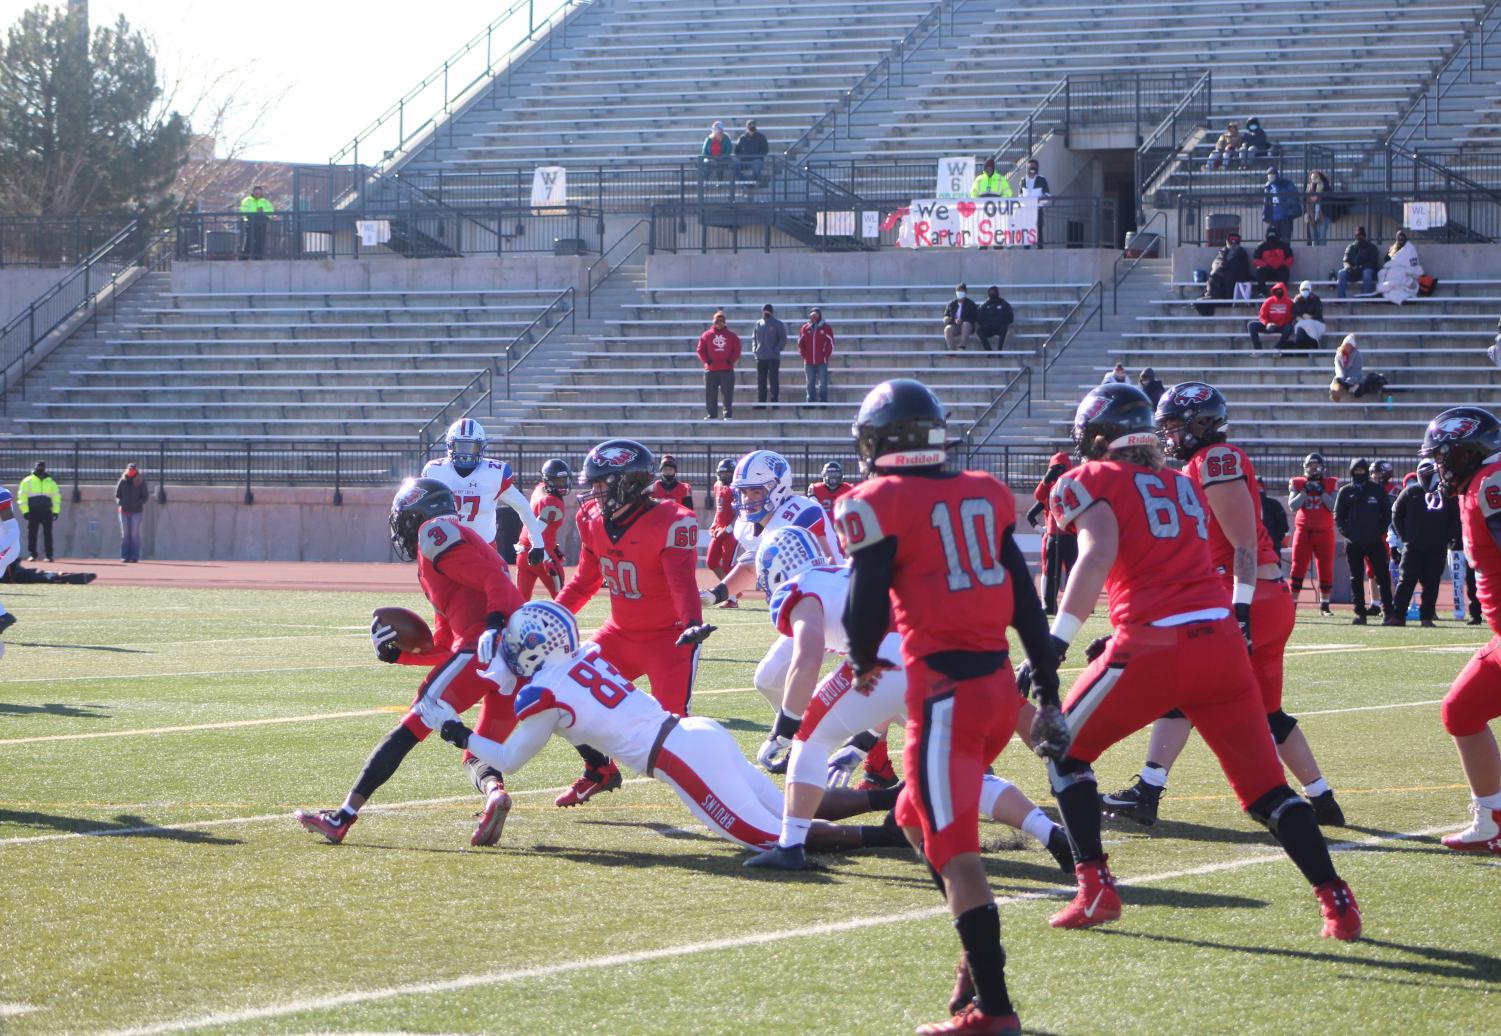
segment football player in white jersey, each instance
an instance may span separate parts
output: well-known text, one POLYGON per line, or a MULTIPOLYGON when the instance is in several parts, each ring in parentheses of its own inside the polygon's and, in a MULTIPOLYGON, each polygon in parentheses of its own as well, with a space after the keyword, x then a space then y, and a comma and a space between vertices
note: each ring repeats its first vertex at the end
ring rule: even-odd
MULTIPOLYGON (((2 576, 12 563, 18 558, 21 541, 19 523, 15 517, 13 496, 6 488, 0 486, 0 576, 2 576)), ((0 604, 0 636, 18 620, 0 604)), ((4 653, 4 643, 0 640, 0 658, 4 653)))
MULTIPOLYGON (((784 809, 778 845, 746 860, 746 867, 795 870, 807 867, 804 845, 811 821, 825 793, 824 780, 830 756, 847 738, 905 718, 906 673, 898 666, 883 671, 868 695, 854 691, 851 665, 845 660, 821 682, 818 678, 825 654, 847 655, 850 643, 842 621, 850 580, 850 569, 827 565, 817 542, 802 527, 784 526, 762 536, 756 557, 757 587, 767 595, 773 627, 792 640, 793 652, 781 705, 773 731, 756 755, 759 762, 770 770, 785 756, 787 777, 784 809)), ((1010 782, 987 773, 983 779, 980 801, 981 814, 1032 835, 1051 852, 1064 872, 1073 873, 1075 863, 1065 832, 1010 782)), ((900 636, 892 630, 881 643, 880 658, 900 658, 900 636)))
MULTIPOLYGON (((418 703, 419 715, 448 741, 488 763, 517 771, 556 733, 574 745, 590 744, 633 770, 665 782, 713 833, 756 850, 775 845, 781 822, 782 797, 773 783, 744 757, 732 736, 716 722, 704 717, 680 717, 666 712, 653 696, 637 690, 589 643, 580 645, 577 624, 570 610, 550 601, 529 602, 510 616, 501 639, 501 650, 486 675, 497 682, 503 694, 513 693, 517 725, 501 743, 470 732, 450 705, 433 695, 418 703)), ((810 831, 809 848, 831 850, 900 845, 894 826, 858 827, 819 823, 810 831)), ((819 814, 831 820, 889 807, 896 797, 890 791, 866 792, 844 790, 830 794, 819 814)))
MULTIPOLYGON (((740 549, 736 562, 721 582, 700 594, 704 604, 723 603, 754 585, 756 551, 763 534, 788 525, 806 529, 820 545, 824 555, 839 565, 845 560, 832 523, 821 505, 810 498, 792 493, 791 466, 785 458, 771 450, 754 450, 742 457, 736 466, 731 486, 738 515, 733 532, 740 549)), ((754 678, 755 687, 776 710, 781 704, 787 671, 792 655, 792 639, 779 635, 757 667, 754 678)))
POLYGON ((507 462, 484 458, 487 441, 483 427, 471 418, 462 418, 451 425, 445 435, 447 458, 428 461, 421 472, 421 478, 433 478, 447 485, 453 493, 460 521, 475 530, 487 542, 494 544, 497 537, 497 506, 504 503, 519 515, 530 535, 529 542, 535 545, 528 552, 527 563, 540 567, 548 563, 545 547, 545 528, 533 511, 529 500, 516 484, 513 470, 507 462))

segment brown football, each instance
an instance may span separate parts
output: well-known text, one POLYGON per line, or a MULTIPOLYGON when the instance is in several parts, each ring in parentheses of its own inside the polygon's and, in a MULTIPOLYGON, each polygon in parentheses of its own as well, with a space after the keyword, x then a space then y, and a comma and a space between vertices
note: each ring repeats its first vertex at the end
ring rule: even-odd
POLYGON ((419 615, 407 609, 398 607, 383 607, 373 610, 372 620, 392 626, 397 632, 397 643, 403 652, 416 653, 425 653, 433 648, 433 640, 431 631, 425 620, 419 615))

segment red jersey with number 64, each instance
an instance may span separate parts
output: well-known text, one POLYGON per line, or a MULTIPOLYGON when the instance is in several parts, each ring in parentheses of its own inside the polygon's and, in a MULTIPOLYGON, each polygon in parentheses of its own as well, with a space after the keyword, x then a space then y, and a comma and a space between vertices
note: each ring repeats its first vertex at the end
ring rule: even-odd
POLYGON ((1208 544, 1208 509, 1191 478, 1169 468, 1157 469, 1116 461, 1090 461, 1062 475, 1050 493, 1050 505, 1061 532, 1076 532, 1075 521, 1091 506, 1104 501, 1111 508, 1118 526, 1118 551, 1106 581, 1110 620, 1113 626, 1138 625, 1215 608, 1229 609, 1231 600, 1223 582, 1211 565, 1208 544))
MULTIPOLYGON (((1255 524, 1257 545, 1256 564, 1278 564, 1280 559, 1264 527, 1260 498, 1255 486, 1255 473, 1250 459, 1240 447, 1227 443, 1220 443, 1197 451, 1185 466, 1184 472, 1202 491, 1213 485, 1238 482, 1242 485, 1255 524)), ((1234 550, 1208 502, 1206 494, 1205 502, 1209 518, 1209 544, 1211 563, 1221 574, 1234 582, 1234 550)))
POLYGON ((1501 524, 1501 460, 1493 457, 1474 475, 1465 491, 1460 497, 1460 511, 1464 552, 1476 574, 1476 595, 1486 622, 1494 633, 1501 636, 1501 550, 1492 523, 1501 524))
POLYGON ((696 576, 699 525, 692 512, 668 501, 651 501, 629 524, 622 527, 606 520, 598 505, 581 509, 578 521, 581 538, 580 562, 574 575, 559 595, 556 602, 577 614, 603 584, 610 592, 612 626, 626 630, 650 633, 682 629, 703 621, 696 576))
POLYGON ((1006 630, 1013 618, 1014 598, 1000 554, 1004 534, 1015 525, 1015 506, 1011 491, 989 474, 968 471, 945 476, 883 475, 870 478, 835 502, 836 523, 851 556, 892 536, 896 541, 891 590, 895 625, 902 638, 902 657, 907 665, 939 651, 1007 651, 1006 630))

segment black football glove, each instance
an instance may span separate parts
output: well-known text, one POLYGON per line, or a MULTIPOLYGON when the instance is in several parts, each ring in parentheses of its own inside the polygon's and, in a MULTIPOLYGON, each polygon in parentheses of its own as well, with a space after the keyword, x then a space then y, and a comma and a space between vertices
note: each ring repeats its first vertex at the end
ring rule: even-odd
POLYGON ((1107 634, 1090 642, 1085 648, 1084 653, 1087 662, 1093 662, 1104 653, 1111 636, 1107 634))
POLYGON ((1064 716, 1056 701, 1049 703, 1044 703, 1038 709, 1032 723, 1030 732, 1036 754, 1041 757, 1055 761, 1061 760, 1066 754, 1071 742, 1071 736, 1064 716))
POLYGON ((878 657, 867 663, 852 663, 853 683, 853 689, 859 694, 868 696, 873 692, 876 683, 885 671, 897 668, 895 664, 883 658, 878 657))
POLYGON ((705 622, 695 626, 686 627, 674 643, 679 647, 700 644, 717 630, 716 626, 705 622))
POLYGON ((534 546, 529 549, 527 555, 527 560, 530 565, 535 566, 542 566, 547 559, 547 555, 545 547, 539 546, 534 546))
POLYGON ((447 720, 440 729, 440 735, 443 740, 462 750, 467 748, 472 732, 461 720, 447 720))
POLYGON ((1247 603, 1233 605, 1234 615, 1249 652, 1253 647, 1250 612, 1252 606, 1247 603))
POLYGON ((1051 636, 1050 640, 1054 655, 1054 665, 1041 672, 1035 668, 1030 658, 1023 662, 1015 674, 1018 688, 1024 697, 1035 696, 1039 702, 1057 704, 1059 700, 1058 694, 1060 685, 1057 673, 1057 667, 1062 664, 1068 649, 1067 643, 1055 636, 1051 636))
POLYGON ((371 641, 377 659, 383 663, 392 664, 398 661, 401 650, 397 642, 397 631, 391 626, 383 623, 378 618, 371 623, 371 641))

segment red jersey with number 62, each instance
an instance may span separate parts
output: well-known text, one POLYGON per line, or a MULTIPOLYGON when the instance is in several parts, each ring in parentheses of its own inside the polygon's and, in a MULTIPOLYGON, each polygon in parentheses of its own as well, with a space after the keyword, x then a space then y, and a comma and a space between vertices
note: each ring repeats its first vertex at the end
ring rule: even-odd
POLYGON ((646 633, 679 630, 703 621, 696 576, 699 525, 693 513, 668 501, 652 501, 627 525, 622 527, 606 520, 598 505, 580 510, 578 523, 581 536, 580 562, 574 576, 557 597, 557 603, 577 613, 603 585, 610 591, 611 623, 618 628, 646 633))
POLYGON ((1231 600, 1223 582, 1211 565, 1208 544, 1208 509, 1191 478, 1169 468, 1157 469, 1116 461, 1090 461, 1062 475, 1050 493, 1050 505, 1061 532, 1076 532, 1075 521, 1091 506, 1101 502, 1109 505, 1118 526, 1118 551, 1106 581, 1110 620, 1113 626, 1148 624, 1162 619, 1217 608, 1229 609, 1231 600))
MULTIPOLYGON (((1185 466, 1184 472, 1202 491, 1212 485, 1238 482, 1242 485, 1250 512, 1254 518, 1257 544, 1256 553, 1257 564, 1278 564, 1280 559, 1263 524, 1260 498, 1255 486, 1255 473, 1250 459, 1240 447, 1227 443, 1221 443, 1197 451, 1185 466)), ((1206 494, 1205 502, 1209 518, 1209 545, 1211 564, 1224 576, 1234 582, 1234 550, 1208 502, 1206 494)))
POLYGON ((1475 475, 1460 498, 1460 511, 1464 552, 1476 574, 1476 595, 1487 623, 1494 633, 1501 636, 1501 548, 1498 544, 1496 528, 1501 526, 1501 462, 1492 457, 1475 475))
POLYGON ((1015 506, 1011 491, 989 474, 968 471, 945 476, 883 475, 868 479, 835 502, 836 523, 851 556, 890 537, 897 539, 891 587, 895 625, 902 638, 902 657, 907 665, 941 650, 1006 651, 1006 631, 1013 617, 1014 598, 1000 554, 1004 534, 1015 525, 1015 506))

